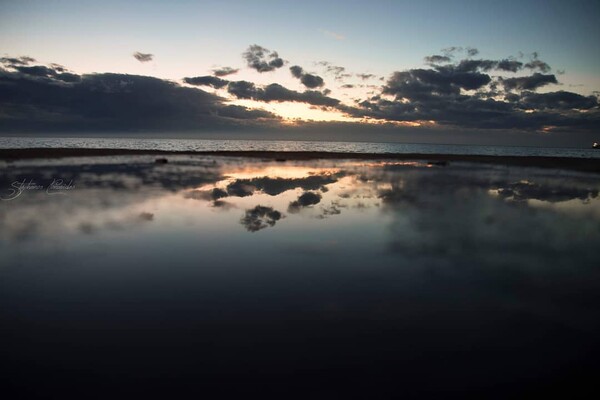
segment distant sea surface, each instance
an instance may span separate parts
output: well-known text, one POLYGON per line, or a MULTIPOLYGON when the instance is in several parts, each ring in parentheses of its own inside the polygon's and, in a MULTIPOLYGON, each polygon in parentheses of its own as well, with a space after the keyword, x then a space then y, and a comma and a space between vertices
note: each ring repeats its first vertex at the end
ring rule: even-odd
POLYGON ((396 153, 435 154, 513 156, 535 156, 589 158, 600 158, 600 150, 572 148, 554 148, 532 147, 434 144, 379 143, 359 142, 298 141, 268 140, 217 140, 195 139, 163 139, 119 138, 44 138, 22 137, 0 137, 0 148, 6 149, 17 148, 104 148, 179 151, 294 151, 307 152, 312 151, 362 153, 396 153))

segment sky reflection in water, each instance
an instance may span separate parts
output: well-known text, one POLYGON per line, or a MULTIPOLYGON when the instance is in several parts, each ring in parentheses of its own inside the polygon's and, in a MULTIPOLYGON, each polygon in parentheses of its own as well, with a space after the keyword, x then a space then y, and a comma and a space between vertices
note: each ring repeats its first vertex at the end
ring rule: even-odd
POLYGON ((61 388, 60 374, 75 365, 86 365, 85 374, 73 373, 74 382, 106 379, 107 386, 122 387, 132 379, 151 381, 162 375, 164 387, 207 389, 235 379, 257 388, 264 376, 277 376, 268 389, 284 391, 300 375, 313 371, 303 390, 310 394, 344 379, 360 379, 364 387, 351 389, 385 393, 400 382, 407 393, 429 390, 487 390, 499 384, 507 390, 551 386, 567 380, 582 383, 597 369, 600 299, 600 216, 599 181, 596 176, 571 172, 462 164, 438 166, 422 162, 315 161, 291 162, 181 156, 169 158, 169 164, 157 165, 152 157, 119 157, 16 162, 2 166, 0 193, 5 198, 12 182, 25 179, 46 185, 55 178, 74 182, 75 189, 52 196, 41 190, 24 191, 18 198, 0 203, 0 286, 2 341, 9 344, 4 358, 10 363, 14 384, 46 391, 61 388))

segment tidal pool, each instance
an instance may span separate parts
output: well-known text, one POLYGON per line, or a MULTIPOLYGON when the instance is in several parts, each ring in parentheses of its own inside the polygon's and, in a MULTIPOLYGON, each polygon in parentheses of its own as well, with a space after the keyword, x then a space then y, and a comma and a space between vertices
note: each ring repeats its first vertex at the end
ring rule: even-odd
POLYGON ((570 394, 592 386, 599 370, 600 304, 600 184, 599 175, 557 170, 457 163, 433 166, 426 161, 275 161, 226 157, 172 156, 162 165, 149 156, 17 161, 0 165, 0 353, 5 385, 24 394, 56 396, 62 392, 97 399, 116 394, 149 395, 276 393, 284 398, 384 398, 427 394, 500 396, 566 389, 570 394))

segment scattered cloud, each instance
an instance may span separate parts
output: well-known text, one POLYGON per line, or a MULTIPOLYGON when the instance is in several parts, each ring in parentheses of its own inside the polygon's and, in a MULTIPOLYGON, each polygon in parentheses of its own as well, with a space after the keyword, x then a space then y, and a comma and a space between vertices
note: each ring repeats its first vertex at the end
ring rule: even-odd
POLYGON ((334 76, 334 80, 340 81, 345 78, 349 78, 353 75, 347 72, 346 73, 346 68, 341 66, 334 65, 329 62, 325 61, 315 62, 315 65, 320 66, 324 68, 325 73, 334 76))
POLYGON ((183 79, 185 83, 196 86, 210 86, 216 89, 219 89, 225 86, 229 83, 228 81, 214 76, 201 76, 197 77, 187 77, 183 79))
POLYGON ((424 60, 426 64, 435 64, 448 63, 452 60, 450 56, 434 55, 430 55, 432 56, 425 56, 424 60))
POLYGON ((276 51, 271 51, 261 46, 255 44, 250 46, 243 54, 243 58, 246 60, 248 67, 254 69, 260 73, 273 71, 276 69, 281 68, 284 64, 284 60, 280 57, 276 51))
POLYGON ((247 126, 251 121, 269 119, 275 121, 279 118, 265 110, 251 110, 244 107, 226 104, 226 99, 195 88, 183 87, 173 82, 152 77, 110 73, 80 75, 64 71, 64 67, 37 65, 24 65, 11 59, 5 61, 0 72, 0 107, 3 111, 0 117, 0 131, 82 131, 177 130, 214 129, 221 126, 247 126))
MULTIPOLYGON (((564 91, 544 93, 536 93, 536 89, 559 83, 555 75, 536 72, 529 76, 510 77, 488 75, 489 71, 514 73, 529 68, 521 62, 511 58, 495 60, 469 58, 449 62, 461 48, 450 48, 443 51, 445 55, 439 57, 431 56, 425 59, 431 64, 430 68, 419 68, 394 72, 379 93, 366 100, 358 101, 355 106, 338 105, 339 110, 355 117, 377 119, 387 121, 414 121, 420 125, 423 121, 434 121, 438 125, 452 126, 465 128, 521 130, 542 130, 549 126, 555 129, 583 129, 592 130, 600 125, 600 112, 597 98, 564 91), (443 61, 443 65, 432 61, 443 61)), ((547 64, 534 53, 532 57, 537 69, 544 69, 547 64)))
POLYGON ((550 84, 557 84, 558 82, 555 75, 551 74, 550 75, 546 75, 538 73, 534 73, 534 74, 530 76, 510 78, 506 79, 502 79, 501 82, 506 90, 512 90, 516 89, 521 90, 534 90, 543 86, 550 84))
POLYGON ((279 84, 274 83, 263 87, 257 87, 254 83, 246 81, 234 81, 229 83, 228 88, 228 92, 239 99, 251 99, 264 102, 296 102, 305 103, 316 106, 333 107, 339 104, 340 100, 327 96, 320 92, 310 90, 303 92, 299 92, 288 89, 279 84))
POLYGON ((134 54, 133 52, 133 57, 138 60, 138 61, 143 63, 152 61, 155 55, 148 53, 135 52, 134 54))
POLYGON ((468 56, 471 57, 475 56, 479 54, 479 50, 476 48, 467 47, 466 49, 467 53, 468 56))
POLYGON ((28 65, 32 62, 33 62, 37 61, 35 59, 27 56, 24 56, 15 58, 8 57, 4 57, 0 58, 0 63, 11 67, 28 65))
POLYGON ((545 73, 550 72, 551 68, 546 62, 539 60, 539 56, 537 52, 533 52, 531 57, 531 61, 525 64, 524 67, 533 70, 537 70, 541 72, 545 73))
POLYGON ((213 73, 215 76, 220 77, 231 75, 236 73, 240 70, 229 67, 221 67, 223 68, 212 69, 213 73))
POLYGON ((295 66, 290 67, 290 71, 294 77, 300 79, 301 83, 308 88, 312 89, 324 86, 324 80, 319 76, 315 75, 304 72, 303 68, 299 66, 295 65, 295 66))
MULTIPOLYGON (((290 66, 290 72, 308 89, 304 91, 291 90, 278 83, 261 85, 245 80, 229 80, 222 77, 238 72, 232 67, 215 68, 212 75, 182 78, 182 84, 152 77, 110 73, 79 75, 58 64, 38 65, 33 57, 0 57, 0 108, 0 131, 71 131, 188 130, 236 127, 280 126, 281 117, 260 108, 260 103, 294 102, 333 111, 366 123, 389 124, 394 127, 401 125, 420 126, 531 131, 545 131, 549 127, 555 131, 569 131, 594 132, 600 125, 600 110, 597 97, 564 91, 552 91, 552 85, 560 84, 557 75, 548 73, 552 68, 534 52, 524 60, 525 55, 495 59, 475 58, 479 53, 470 48, 451 47, 424 58, 425 67, 394 71, 379 86, 369 85, 344 80, 353 77, 365 80, 378 78, 372 74, 351 74, 343 67, 324 61, 314 63, 327 75, 340 82, 339 89, 368 88, 369 92, 362 98, 355 98, 348 104, 332 96, 329 89, 311 90, 324 87, 324 79, 319 75, 308 73, 298 65, 290 66), (232 99, 253 100, 259 104, 252 109, 231 103, 232 99), (201 90, 202 86, 226 90, 227 97, 201 90)), ((249 66, 259 72, 268 72, 282 67, 285 63, 276 52, 253 44, 243 55, 249 66)))
POLYGON ((364 73, 360 74, 356 74, 356 76, 363 80, 366 80, 376 78, 376 75, 368 73, 364 73))

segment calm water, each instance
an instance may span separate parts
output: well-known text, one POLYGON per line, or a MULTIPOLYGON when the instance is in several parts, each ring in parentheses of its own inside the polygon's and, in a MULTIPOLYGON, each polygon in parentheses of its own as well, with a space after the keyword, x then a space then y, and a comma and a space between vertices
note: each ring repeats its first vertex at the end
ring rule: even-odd
POLYGON ((442 168, 416 162, 265 162, 248 159, 175 156, 166 165, 156 165, 152 156, 23 161, 0 165, 0 332, 3 384, 22 393, 59 397, 66 393, 84 398, 158 395, 181 398, 183 391, 219 398, 256 393, 284 398, 394 398, 418 395, 501 397, 565 388, 571 393, 596 383, 600 351, 600 180, 593 174, 454 163, 442 168), (23 182, 31 188, 18 192, 12 183, 23 182), (54 179, 63 179, 63 186, 49 186, 54 179))
POLYGON ((600 150, 588 149, 559 148, 520 147, 423 144, 347 142, 242 140, 211 140, 189 139, 141 139, 119 138, 34 138, 0 137, 0 148, 35 148, 39 147, 58 148, 106 148, 184 151, 243 151, 247 150, 264 151, 314 151, 364 153, 406 153, 429 154, 464 154, 510 156, 548 156, 590 158, 600 158, 600 150))

